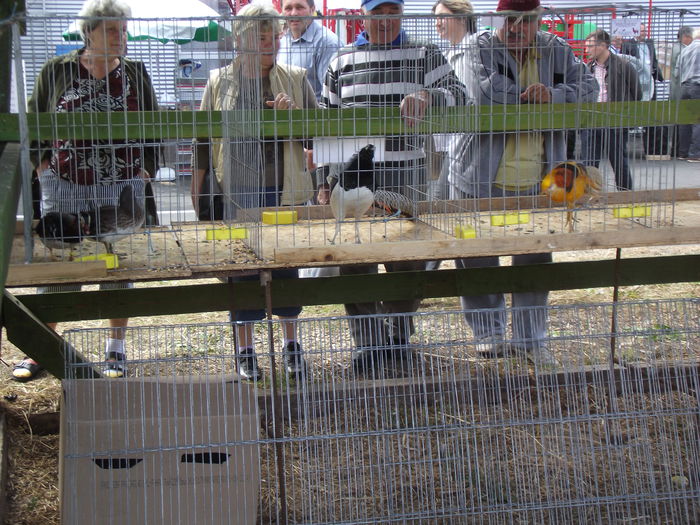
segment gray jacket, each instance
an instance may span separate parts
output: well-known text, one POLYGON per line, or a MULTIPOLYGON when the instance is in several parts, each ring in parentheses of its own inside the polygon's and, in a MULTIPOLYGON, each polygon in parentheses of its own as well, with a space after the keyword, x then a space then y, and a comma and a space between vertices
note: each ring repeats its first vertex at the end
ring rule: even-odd
MULTIPOLYGON (((535 46, 539 55, 538 62, 539 82, 550 88, 552 103, 596 102, 598 93, 598 84, 583 62, 578 59, 565 41, 554 35, 540 31, 536 36, 535 46)), ((519 69, 513 57, 493 32, 484 32, 478 36, 480 89, 478 104, 485 105, 508 104, 520 104, 520 94, 525 90, 519 85, 519 69)), ((500 132, 465 135, 462 154, 456 156, 463 165, 459 172, 463 175, 457 180, 453 181, 462 192, 475 197, 489 197, 494 179, 503 155, 507 134, 500 132)), ((565 133, 561 130, 543 131, 545 155, 548 170, 566 159, 565 133)), ((548 109, 543 105, 543 112, 548 109)))

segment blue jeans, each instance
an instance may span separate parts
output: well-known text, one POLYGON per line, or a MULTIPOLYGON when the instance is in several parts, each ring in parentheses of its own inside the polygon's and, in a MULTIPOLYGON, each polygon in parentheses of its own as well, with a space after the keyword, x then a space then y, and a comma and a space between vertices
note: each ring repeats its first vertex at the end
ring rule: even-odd
MULTIPOLYGON (((512 305, 514 309, 511 319, 514 345, 519 348, 529 350, 542 346, 546 335, 548 292, 521 292, 512 294, 512 305)), ((503 293, 460 297, 461 306, 466 311, 465 318, 473 331, 475 339, 484 339, 488 338, 503 339, 506 331, 505 298, 503 293)), ((487 256, 455 259, 456 268, 497 267, 499 263, 499 256, 487 256)), ((552 262, 552 253, 533 253, 512 256, 512 265, 534 264, 552 262)), ((539 184, 529 189, 518 192, 506 191, 494 186, 492 188, 492 197, 536 195, 539 191, 539 184)))

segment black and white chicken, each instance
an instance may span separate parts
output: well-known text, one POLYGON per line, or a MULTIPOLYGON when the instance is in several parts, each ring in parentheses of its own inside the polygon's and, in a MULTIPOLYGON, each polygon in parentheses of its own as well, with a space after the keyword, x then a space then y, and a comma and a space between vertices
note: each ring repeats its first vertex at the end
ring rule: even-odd
POLYGON ((132 234, 143 225, 145 218, 145 212, 144 207, 134 199, 134 191, 132 185, 125 185, 121 192, 118 206, 102 206, 95 210, 76 214, 53 212, 49 212, 40 220, 35 229, 42 242, 49 250, 70 248, 71 249, 85 239, 103 243, 107 253, 113 254, 113 244, 132 234))
POLYGON ((413 220, 417 217, 415 205, 410 199, 401 193, 376 187, 374 156, 375 146, 369 144, 353 155, 343 168, 331 192, 330 201, 332 212, 336 220, 336 231, 329 243, 334 244, 340 232, 342 222, 348 217, 352 216, 355 220, 355 243, 361 243, 359 228, 359 220, 373 205, 384 213, 386 218, 409 218, 413 220))
POLYGON ((335 185, 332 189, 330 199, 331 210, 336 220, 336 227, 334 236, 330 243, 334 244, 341 230, 341 223, 348 217, 353 217, 355 221, 355 242, 360 244, 359 220, 374 203, 375 176, 374 169, 374 145, 368 144, 352 156, 339 175, 335 185))

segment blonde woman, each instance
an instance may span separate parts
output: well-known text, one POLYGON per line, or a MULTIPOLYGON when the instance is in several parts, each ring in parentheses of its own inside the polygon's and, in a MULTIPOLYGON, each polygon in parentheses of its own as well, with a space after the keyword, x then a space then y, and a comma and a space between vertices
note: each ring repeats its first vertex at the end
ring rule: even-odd
MULTIPOLYGON (((306 204, 314 196, 312 177, 306 167, 303 141, 292 139, 266 139, 255 134, 255 121, 244 123, 246 128, 253 130, 248 137, 234 137, 226 141, 196 140, 193 164, 192 201, 197 212, 205 176, 212 168, 216 182, 222 190, 224 203, 224 218, 233 219, 247 208, 306 204)), ((235 37, 235 57, 231 64, 211 72, 203 97, 200 109, 213 111, 314 108, 318 105, 305 69, 276 62, 282 34, 282 20, 272 4, 247 4, 236 16, 232 33, 235 37)), ((240 310, 231 312, 231 320, 236 323, 238 371, 244 378, 255 381, 262 379, 253 345, 253 328, 251 322, 265 317, 264 310, 240 310)), ((285 365, 289 375, 298 379, 304 375, 306 367, 296 335, 296 321, 302 307, 289 307, 272 310, 283 320, 285 365)), ((272 272, 273 278, 298 278, 298 270, 279 270, 272 272)), ((258 279, 254 276, 235 280, 258 279)))

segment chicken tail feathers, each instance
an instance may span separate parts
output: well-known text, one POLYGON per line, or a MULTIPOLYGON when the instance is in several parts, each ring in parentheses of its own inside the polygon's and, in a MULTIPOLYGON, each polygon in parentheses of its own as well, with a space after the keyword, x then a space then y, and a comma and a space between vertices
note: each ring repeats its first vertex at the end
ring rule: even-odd
POLYGON ((414 202, 404 195, 400 193, 387 190, 379 189, 374 192, 374 205, 383 210, 389 215, 399 216, 413 219, 417 218, 417 210, 414 202))

